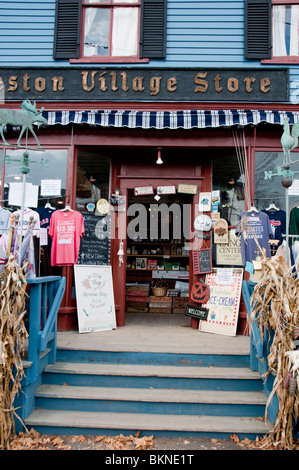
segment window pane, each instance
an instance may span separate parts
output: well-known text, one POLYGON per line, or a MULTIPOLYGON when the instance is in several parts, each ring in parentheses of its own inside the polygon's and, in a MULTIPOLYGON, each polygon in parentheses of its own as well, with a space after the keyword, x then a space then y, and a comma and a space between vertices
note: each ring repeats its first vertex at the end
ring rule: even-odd
POLYGON ((139 0, 111 0, 115 3, 139 3, 139 0))
POLYGON ((299 5, 293 5, 285 6, 277 5, 273 7, 273 57, 282 56, 298 56, 298 42, 299 34, 298 36, 299 22, 299 5))
POLYGON ((110 8, 89 8, 85 10, 85 14, 84 56, 94 56, 92 55, 104 56, 109 55, 109 39, 110 17, 110 8))
POLYGON ((138 8, 115 8, 114 11, 113 21, 112 44, 112 56, 136 56, 137 54, 138 12, 138 8))
MULTIPOLYGON (((266 209, 272 202, 277 207, 283 210, 286 210, 286 191, 281 182, 283 178, 288 174, 279 166, 283 163, 284 156, 282 152, 256 152, 255 157, 255 205, 259 210, 266 209)), ((298 180, 299 168, 299 163, 295 163, 290 166, 289 174, 294 180, 298 180)), ((293 207, 298 205, 298 196, 292 194, 291 187, 289 190, 289 199, 290 211, 293 207)), ((292 153, 292 161, 299 160, 299 153, 292 153)))
MULTIPOLYGON (((39 187, 38 198, 38 207, 42 207, 49 201, 52 206, 58 208, 63 207, 66 190, 66 184, 67 164, 68 150, 46 150, 42 151, 35 151, 29 152, 29 157, 30 161, 29 166, 30 170, 26 177, 26 182, 39 187), (46 197, 41 195, 41 180, 61 180, 61 196, 46 197), (59 176, 57 173, 57 168, 59 168, 59 176)), ((18 183, 22 184, 23 176, 20 170, 21 164, 20 160, 22 159, 24 150, 6 150, 5 167, 4 190, 4 207, 8 207, 9 189, 11 183, 18 183)))

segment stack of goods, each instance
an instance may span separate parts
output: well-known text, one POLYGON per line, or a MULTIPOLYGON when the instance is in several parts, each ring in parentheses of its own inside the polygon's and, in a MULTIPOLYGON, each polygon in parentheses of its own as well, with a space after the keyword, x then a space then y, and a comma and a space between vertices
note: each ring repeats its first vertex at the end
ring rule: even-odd
POLYGON ((126 284, 126 312, 136 312, 141 313, 148 312, 149 302, 149 284, 126 284))
POLYGON ((150 296, 149 311, 151 313, 171 313, 172 309, 172 298, 167 296, 160 297, 156 296, 150 296))
POLYGON ((173 297, 173 301, 172 306, 173 307, 172 312, 175 313, 185 313, 186 309, 186 305, 188 304, 189 299, 188 297, 184 297, 181 296, 177 297, 173 297))

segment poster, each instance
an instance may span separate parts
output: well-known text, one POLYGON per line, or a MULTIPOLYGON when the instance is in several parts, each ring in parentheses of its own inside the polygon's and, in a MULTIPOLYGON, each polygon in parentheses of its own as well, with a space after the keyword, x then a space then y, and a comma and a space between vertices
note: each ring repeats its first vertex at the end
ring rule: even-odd
POLYGON ((74 265, 77 307, 77 311, 79 328, 79 333, 83 333, 95 331, 100 331, 116 329, 116 323, 114 297, 111 266, 99 265, 74 265))
POLYGON ((216 244, 216 259, 217 265, 236 266, 243 266, 241 254, 241 239, 235 235, 235 230, 231 229, 229 232, 228 244, 216 244))
POLYGON ((209 310, 208 316, 206 321, 200 321, 199 327, 199 331, 207 332, 231 336, 235 336, 236 334, 242 286, 243 273, 243 269, 236 268, 226 274, 224 269, 222 269, 218 276, 218 270, 214 269, 213 273, 206 274, 206 282, 210 289, 210 297, 207 303, 203 304, 203 307, 209 310))

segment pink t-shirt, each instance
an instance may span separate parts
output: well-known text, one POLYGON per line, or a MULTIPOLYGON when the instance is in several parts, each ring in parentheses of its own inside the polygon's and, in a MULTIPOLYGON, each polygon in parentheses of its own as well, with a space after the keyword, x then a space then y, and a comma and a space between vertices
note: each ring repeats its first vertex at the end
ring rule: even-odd
POLYGON ((82 213, 75 211, 65 212, 58 210, 52 214, 50 222, 49 234, 52 239, 51 258, 51 265, 54 266, 56 265, 63 266, 73 265, 77 262, 80 245, 80 239, 84 233, 84 225, 82 213))

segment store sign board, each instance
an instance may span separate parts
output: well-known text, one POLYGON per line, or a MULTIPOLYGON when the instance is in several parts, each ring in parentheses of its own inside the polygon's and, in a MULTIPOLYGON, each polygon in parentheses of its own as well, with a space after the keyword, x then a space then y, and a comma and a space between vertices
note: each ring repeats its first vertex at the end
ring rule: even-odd
POLYGON ((149 186, 145 187, 135 187, 134 190, 134 194, 135 196, 146 195, 150 195, 154 194, 154 191, 153 186, 149 186))
POLYGON ((197 193, 197 185, 182 184, 178 184, 177 192, 180 193, 191 194, 196 195, 197 193))
MULTIPOLYGON (((203 304, 203 307, 208 309, 209 313, 206 321, 199 323, 199 330, 212 333, 232 336, 236 335, 240 301, 242 288, 243 269, 237 268, 233 270, 230 283, 224 282, 226 283, 221 282, 221 277, 217 275, 217 269, 214 269, 213 273, 207 274, 206 281, 210 289, 210 297, 207 303, 203 304)), ((222 269, 222 277, 224 277, 222 269)))
POLYGON ((75 265, 74 268, 77 306, 79 333, 85 333, 95 331, 111 330, 116 329, 116 323, 114 297, 111 266, 79 265, 75 265))
POLYGON ((229 230, 228 244, 216 244, 216 259, 217 265, 236 266, 241 266, 243 265, 241 253, 241 242, 240 237, 235 236, 235 230, 229 230))
POLYGON ((176 192, 176 187, 174 186, 158 186, 157 189, 157 194, 160 195, 171 194, 175 194, 176 192))
POLYGON ((70 68, 24 67, 2 67, 0 71, 0 89, 4 91, 5 101, 33 100, 66 101, 171 101, 210 101, 217 102, 221 101, 236 102, 283 102, 289 100, 289 72, 287 68, 269 68, 265 69, 249 68, 240 69, 226 68, 152 68, 74 67, 70 68))

